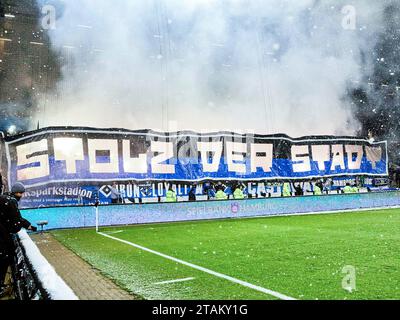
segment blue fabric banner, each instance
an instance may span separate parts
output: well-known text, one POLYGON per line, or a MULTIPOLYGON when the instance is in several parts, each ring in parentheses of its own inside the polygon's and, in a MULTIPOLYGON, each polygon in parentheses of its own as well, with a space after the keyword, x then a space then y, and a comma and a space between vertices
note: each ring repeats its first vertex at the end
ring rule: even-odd
MULTIPOLYGON (((176 190, 178 197, 187 198, 190 189, 194 184, 196 196, 205 196, 211 181, 223 184, 227 195, 231 194, 236 185, 243 184, 245 194, 255 197, 280 196, 282 181, 306 181, 332 178, 331 190, 339 189, 347 182, 373 187, 388 175, 387 142, 372 142, 360 138, 323 136, 292 138, 285 135, 255 135, 224 132, 202 134, 194 132, 161 133, 148 130, 137 131, 68 127, 43 129, 12 137, 0 138, 0 164, 4 183, 9 186, 20 180, 28 189, 20 205, 25 208, 92 204, 98 199, 102 204, 111 203, 111 190, 113 182, 125 202, 136 202, 140 199, 160 200, 171 186, 176 190)), ((304 190, 311 190, 313 185, 307 182, 304 190)))
POLYGON ((105 181, 170 181, 193 182, 208 180, 233 180, 248 181, 271 180, 293 180, 345 176, 386 176, 388 172, 387 142, 370 142, 364 139, 349 137, 318 136, 314 137, 291 138, 285 135, 267 135, 237 134, 229 132, 222 132, 206 134, 193 132, 159 133, 148 130, 144 131, 131 131, 116 129, 70 128, 45 128, 44 129, 5 139, 5 148, 0 149, 7 154, 9 184, 19 181, 30 187, 37 187, 49 184, 82 183, 105 181))

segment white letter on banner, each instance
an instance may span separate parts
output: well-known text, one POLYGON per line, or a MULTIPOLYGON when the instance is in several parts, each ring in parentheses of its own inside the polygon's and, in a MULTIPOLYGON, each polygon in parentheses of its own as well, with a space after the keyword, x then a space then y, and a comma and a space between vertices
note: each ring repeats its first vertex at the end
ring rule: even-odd
POLYGON ((223 146, 222 142, 199 142, 197 143, 198 151, 199 151, 201 155, 201 159, 203 168, 203 172, 218 172, 219 167, 222 155, 223 147, 223 146), (211 153, 209 152, 213 152, 215 153, 211 163, 208 162, 208 153, 211 153))
POLYGON ((66 168, 67 174, 76 174, 77 170, 76 165, 76 161, 80 160, 84 160, 83 143, 81 138, 56 138, 53 140, 54 152, 55 160, 60 161, 66 161, 66 168))
POLYGON ((337 166, 341 166, 339 167, 343 170, 345 170, 345 165, 344 156, 343 145, 332 145, 332 160, 331 171, 335 171, 337 166))
POLYGON ((273 160, 273 145, 271 144, 251 144, 251 171, 252 173, 257 172, 257 168, 261 168, 266 172, 271 172, 272 168, 273 160), (256 154, 266 154, 261 156, 256 154))
POLYGON ((252 187, 254 186, 254 183, 250 182, 249 182, 248 183, 247 189, 249 194, 253 195, 253 196, 257 194, 257 189, 252 187))
POLYGON ((246 164, 244 163, 235 163, 234 161, 244 162, 245 160, 243 154, 243 153, 247 153, 247 145, 246 143, 242 143, 232 142, 227 141, 226 144, 226 155, 227 159, 228 171, 233 172, 244 174, 246 173, 246 164), (237 153, 241 153, 242 154, 237 154, 237 153))
POLYGON ((160 153, 160 154, 152 158, 151 161, 152 173, 163 174, 175 174, 175 164, 162 164, 162 163, 174 157, 173 150, 173 143, 171 142, 151 141, 151 151, 160 153))
POLYGON ((17 170, 17 179, 21 181, 39 178, 49 176, 50 172, 48 154, 39 155, 33 156, 34 153, 44 152, 48 151, 48 143, 47 138, 39 141, 17 146, 16 148, 17 156, 17 166, 31 165, 37 163, 40 165, 23 169, 17 170))
POLYGON ((91 173, 119 173, 118 152, 118 141, 113 139, 88 139, 88 143, 89 163, 91 173), (106 163, 97 163, 96 151, 109 151, 109 157, 110 161, 106 163))
POLYGON ((318 163, 319 172, 320 171, 325 171, 326 167, 325 166, 325 162, 330 161, 331 157, 330 156, 330 146, 328 145, 313 145, 311 146, 312 150, 312 155, 313 161, 318 163))
POLYGON ((348 164, 348 169, 353 170, 358 170, 361 168, 361 164, 363 155, 363 147, 360 145, 345 145, 345 149, 347 154, 348 164), (353 160, 353 154, 355 154, 356 152, 357 156, 355 160, 353 160))
POLYGON ((307 172, 311 171, 311 166, 309 154, 309 149, 308 145, 293 145, 291 149, 291 154, 293 165, 293 172, 307 172))
POLYGON ((365 147, 366 151, 366 155, 369 162, 370 161, 373 169, 376 169, 376 163, 382 160, 382 148, 380 147, 371 147, 367 146, 365 147))
POLYGON ((131 158, 130 153, 131 155, 130 141, 128 140, 123 140, 123 151, 124 171, 127 173, 147 173, 147 154, 140 154, 139 153, 138 158, 131 158))

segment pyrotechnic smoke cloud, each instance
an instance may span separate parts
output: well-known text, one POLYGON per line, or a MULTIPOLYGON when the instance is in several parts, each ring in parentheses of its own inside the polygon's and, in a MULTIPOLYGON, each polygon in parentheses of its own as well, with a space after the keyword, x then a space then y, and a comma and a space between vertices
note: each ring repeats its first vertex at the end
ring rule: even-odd
MULTIPOLYGON (((64 0, 64 8, 56 22, 56 29, 50 31, 53 48, 63 57, 63 77, 57 85, 57 99, 53 99, 37 117, 43 126, 58 125, 78 125, 102 127, 146 128, 167 130, 184 129, 205 130, 209 129, 251 130, 262 133, 282 132, 294 136, 313 134, 355 134, 359 129, 350 101, 346 98, 353 81, 360 81, 372 66, 364 54, 374 48, 382 19, 383 3, 358 0, 351 2, 356 10, 355 31, 342 28, 345 15, 341 12, 348 2, 335 0, 264 0, 189 0, 130 0, 123 1, 95 0, 64 0)), ((42 6, 45 0, 38 0, 42 6)))

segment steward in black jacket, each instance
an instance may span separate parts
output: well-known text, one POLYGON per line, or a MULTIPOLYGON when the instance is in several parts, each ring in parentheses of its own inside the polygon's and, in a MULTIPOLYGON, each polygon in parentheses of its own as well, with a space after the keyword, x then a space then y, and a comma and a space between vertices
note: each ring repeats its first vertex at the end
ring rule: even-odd
POLYGON ((12 263, 15 250, 13 239, 13 235, 19 232, 23 228, 34 231, 37 231, 36 227, 32 226, 30 222, 22 217, 18 207, 18 202, 25 191, 24 185, 18 183, 13 186, 10 194, 0 195, 0 294, 3 286, 7 270, 10 264, 12 263))

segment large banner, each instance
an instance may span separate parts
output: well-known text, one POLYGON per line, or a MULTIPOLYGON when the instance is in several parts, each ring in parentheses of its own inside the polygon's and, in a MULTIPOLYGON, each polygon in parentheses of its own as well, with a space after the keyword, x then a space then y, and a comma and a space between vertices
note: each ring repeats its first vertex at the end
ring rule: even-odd
POLYGON ((5 144, 0 150, 7 159, 6 163, 9 185, 17 181, 24 183, 30 192, 41 198, 40 205, 47 205, 41 201, 51 196, 69 198, 92 198, 94 193, 108 195, 111 181, 131 186, 133 196, 145 197, 146 191, 141 187, 143 184, 165 189, 169 183, 181 183, 187 189, 186 185, 210 180, 227 182, 232 181, 251 182, 285 180, 299 180, 332 177, 348 177, 357 176, 380 177, 388 175, 387 142, 371 142, 360 138, 326 136, 291 138, 285 135, 266 135, 238 134, 229 132, 207 133, 186 132, 170 133, 160 133, 149 130, 141 131, 64 127, 44 129, 5 139, 5 144))

